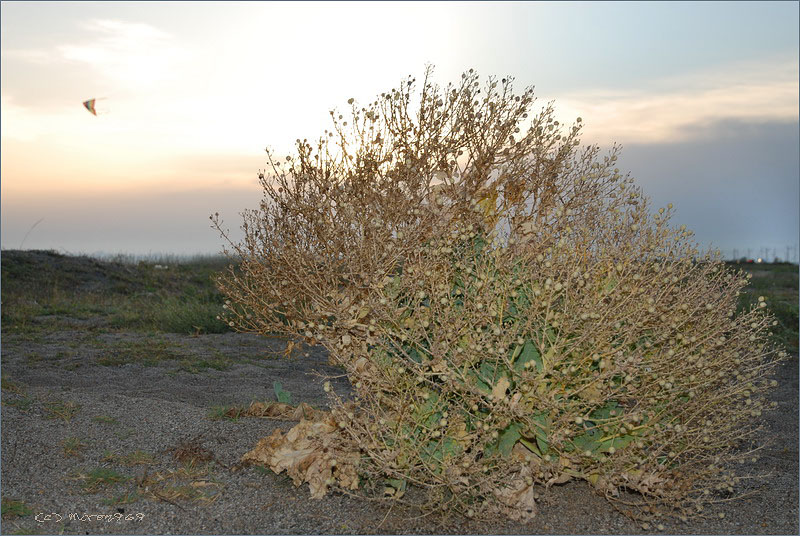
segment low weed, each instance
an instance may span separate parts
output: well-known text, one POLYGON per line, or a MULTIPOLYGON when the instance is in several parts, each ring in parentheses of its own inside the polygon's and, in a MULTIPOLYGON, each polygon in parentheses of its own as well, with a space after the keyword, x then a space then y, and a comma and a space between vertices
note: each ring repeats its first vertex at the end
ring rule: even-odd
POLYGON ((62 449, 65 456, 80 456, 82 450, 87 446, 79 438, 75 437, 68 437, 61 442, 62 449))
POLYGON ((181 500, 206 503, 214 501, 219 496, 221 484, 212 478, 209 464, 201 465, 192 462, 183 464, 177 469, 171 469, 164 472, 159 472, 149 476, 143 484, 147 494, 157 499, 172 502, 181 500))
POLYGON ((237 422, 240 417, 244 416, 244 408, 233 405, 231 406, 212 406, 206 416, 211 420, 217 420, 226 419, 237 422))
POLYGON ((200 437, 195 437, 190 439, 182 441, 174 447, 167 450, 172 453, 172 457, 186 468, 194 468, 199 463, 211 462, 214 458, 214 454, 209 449, 205 448, 200 437))
POLYGON ((2 518, 5 519, 14 519, 13 518, 29 516, 33 513, 32 509, 26 505, 24 501, 3 497, 1 506, 2 510, 2 518))
POLYGON ((110 487, 120 483, 126 482, 132 478, 118 472, 113 469, 104 467, 98 467, 86 473, 79 473, 77 479, 82 481, 81 487, 85 493, 94 493, 105 487, 110 487))
POLYGON ((137 502, 141 497, 137 491, 129 491, 118 495, 117 495, 101 500, 102 504, 110 506, 114 506, 127 504, 131 504, 137 502))
POLYGON ((7 397, 3 397, 2 405, 6 406, 15 407, 21 411, 28 411, 32 406, 34 402, 34 399, 27 395, 22 394, 18 397, 11 398, 7 397))
POLYGON ((8 378, 4 376, 0 381, 0 385, 4 391, 8 391, 12 393, 19 394, 23 393, 22 387, 8 378))
POLYGON ((177 351, 175 346, 167 341, 152 339, 143 341, 127 341, 106 345, 106 353, 95 360, 97 364, 105 366, 121 366, 127 364, 138 364, 144 366, 157 366, 164 361, 182 359, 183 355, 177 351))
POLYGON ((46 413, 46 418, 51 419, 60 419, 66 422, 70 422, 73 417, 80 411, 81 406, 71 401, 54 400, 44 404, 44 409, 46 413))
POLYGON ((214 350, 214 355, 212 356, 199 359, 183 359, 180 361, 179 370, 195 374, 206 371, 210 369, 220 371, 229 369, 232 364, 232 360, 217 350, 214 350))
POLYGON ((103 459, 101 461, 105 463, 112 463, 126 466, 149 465, 155 463, 153 455, 147 452, 138 449, 127 454, 117 454, 111 451, 105 451, 103 459))

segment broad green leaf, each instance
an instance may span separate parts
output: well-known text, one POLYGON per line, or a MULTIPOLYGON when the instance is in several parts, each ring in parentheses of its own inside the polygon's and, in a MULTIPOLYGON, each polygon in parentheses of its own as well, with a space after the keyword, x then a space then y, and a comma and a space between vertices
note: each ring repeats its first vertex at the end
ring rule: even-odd
POLYGON ((572 444, 580 451, 586 451, 597 452, 601 446, 600 440, 603 436, 596 427, 593 426, 588 429, 581 435, 572 439, 572 444))
POLYGON ((406 354, 412 360, 417 363, 422 363, 422 358, 420 354, 416 348, 412 347, 404 347, 406 354))
POLYGON ((387 296, 393 300, 395 300, 399 295, 401 288, 401 282, 400 277, 396 276, 395 277, 391 277, 389 282, 384 287, 384 291, 387 296))
POLYGON ((474 381, 476 386, 482 393, 487 394, 491 393, 491 387, 487 383, 483 381, 475 371, 469 370, 466 375, 474 381))
POLYGON ((473 240, 473 252, 475 256, 480 255, 483 251, 487 243, 486 239, 481 235, 477 235, 473 240))
POLYGON ((546 454, 549 450, 549 445, 548 436, 551 424, 549 416, 546 412, 538 411, 529 418, 534 424, 525 431, 525 435, 529 435, 534 438, 540 452, 546 454))
POLYGON ((442 417, 442 414, 439 408, 439 398, 437 392, 427 391, 430 397, 420 406, 415 409, 413 414, 416 422, 417 422, 421 425, 429 428, 435 426, 442 417))
MULTIPOLYGON (((543 367, 542 359, 540 354, 533 342, 528 338, 521 347, 521 351, 519 354, 519 358, 514 362, 514 370, 520 372, 524 370, 525 364, 531 361, 534 363, 537 371, 542 371, 543 367)), ((516 355, 517 350, 515 350, 516 355)))
POLYGON ((388 486, 390 486, 399 492, 405 492, 407 485, 407 481, 399 479, 387 479, 386 482, 388 486))
POLYGON ((617 279, 613 277, 610 273, 604 281, 602 289, 605 294, 611 293, 617 285, 618 283, 617 279))
POLYGON ((549 451, 549 443, 545 440, 541 439, 541 438, 538 434, 536 437, 536 442, 542 454, 547 454, 549 451))
POLYGON ((496 361, 492 362, 488 361, 483 361, 480 366, 479 373, 484 382, 490 385, 492 385, 496 383, 498 379, 504 376, 509 377, 508 369, 503 364, 496 361))
POLYGON ((631 435, 625 435, 600 442, 600 447, 599 445, 598 451, 603 452, 607 452, 612 446, 615 450, 619 450, 625 447, 633 441, 635 440, 635 437, 631 435))
POLYGON ((528 297, 528 291, 524 288, 521 287, 517 289, 517 296, 513 303, 517 306, 520 311, 525 311, 530 305, 530 301, 528 297))
POLYGON ((429 441, 423 445, 419 455, 428 463, 434 462, 441 462, 448 458, 455 456, 461 452, 461 445, 456 441, 449 437, 445 437, 440 441, 429 441))
POLYGON ((545 332, 548 342, 551 344, 555 343, 557 337, 553 328, 548 326, 545 332))
POLYGON ((534 453, 541 457, 543 453, 537 445, 539 442, 535 443, 530 441, 520 436, 519 442, 529 450, 534 453))
POLYGON ((504 458, 509 456, 514 445, 520 438, 520 433, 521 425, 517 423, 512 423, 500 433, 496 441, 494 441, 486 446, 486 453, 490 455, 497 451, 504 458))
POLYGON ((591 419, 602 420, 607 420, 613 417, 619 417, 622 412, 616 400, 611 400, 601 407, 594 410, 590 415, 591 419), (615 415, 611 416, 611 411, 615 411, 615 415))

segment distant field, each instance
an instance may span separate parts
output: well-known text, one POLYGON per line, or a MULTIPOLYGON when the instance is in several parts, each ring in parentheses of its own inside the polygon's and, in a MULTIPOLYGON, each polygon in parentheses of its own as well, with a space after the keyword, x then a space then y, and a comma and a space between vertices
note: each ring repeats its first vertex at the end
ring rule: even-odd
POLYGON ((62 316, 90 321, 95 327, 132 329, 183 334, 221 333, 231 330, 215 317, 221 312, 223 298, 213 285, 211 276, 225 268, 229 262, 222 256, 182 258, 178 257, 161 257, 139 261, 135 257, 117 256, 106 261, 83 256, 67 256, 51 251, 28 251, 6 250, 1 253, 2 301, 2 332, 29 332, 57 328, 62 316), (43 317, 50 317, 46 323, 43 317))
POLYGON ((746 309, 756 304, 759 296, 765 296, 770 311, 775 315, 779 323, 773 331, 777 341, 786 346, 789 351, 796 354, 798 350, 798 265, 786 263, 768 264, 744 264, 728 263, 728 267, 734 269, 741 269, 748 273, 752 274, 751 282, 740 297, 739 310, 746 309))
MULTIPOLYGON (((225 256, 202 256, 192 257, 162 256, 145 258, 119 255, 103 260, 86 257, 67 256, 51 251, 29 251, 7 250, 2 252, 2 328, 4 333, 29 332, 58 327, 60 317, 84 319, 99 327, 183 334, 224 333, 231 329, 217 318, 224 299, 214 286, 210 277, 229 265, 225 256), (43 317, 50 317, 48 322, 43 323, 43 317)), ((793 264, 744 264, 728 263, 729 269, 740 269, 752 274, 751 283, 740 297, 739 310, 751 307, 762 294, 780 323, 774 331, 776 340, 793 352, 798 352, 798 266, 793 264)))

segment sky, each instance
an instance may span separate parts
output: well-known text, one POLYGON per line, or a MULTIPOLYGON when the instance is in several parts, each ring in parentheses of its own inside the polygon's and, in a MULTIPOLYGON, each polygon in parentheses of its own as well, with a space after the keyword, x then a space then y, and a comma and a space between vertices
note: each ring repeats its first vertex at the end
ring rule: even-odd
POLYGON ((218 211, 236 239, 242 210, 257 207, 262 195, 256 174, 266 166, 266 146, 281 154, 291 150, 296 138, 316 139, 329 125, 329 109, 345 110, 348 97, 364 102, 435 65, 434 81, 444 86, 472 67, 483 76, 514 76, 516 89, 534 86, 538 104, 554 101, 557 118, 570 123, 580 115, 584 125, 583 141, 607 148, 621 144, 620 169, 629 171, 657 207, 674 203, 676 225, 687 224, 703 247, 720 248, 725 255, 760 255, 768 247, 783 259, 789 246, 797 256, 800 200, 798 2, 47 2, 0 2, 0 246, 4 249, 53 249, 66 253, 149 255, 219 253, 224 243, 207 218, 218 211), (97 97, 97 117, 88 113, 81 102, 97 97))

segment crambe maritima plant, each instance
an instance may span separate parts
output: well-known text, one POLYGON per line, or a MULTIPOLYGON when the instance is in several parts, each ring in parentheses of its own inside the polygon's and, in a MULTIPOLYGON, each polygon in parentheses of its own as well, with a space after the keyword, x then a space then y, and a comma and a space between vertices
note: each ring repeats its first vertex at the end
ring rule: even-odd
POLYGON ((532 89, 515 95, 510 79, 491 79, 482 87, 471 69, 458 84, 439 88, 426 77, 417 96, 413 78, 362 107, 351 98, 348 117, 331 111, 333 126, 315 143, 297 140, 297 153, 282 160, 269 153, 269 169, 258 174, 265 193, 260 209, 244 213, 244 240, 229 245, 242 264, 219 277, 218 286, 228 297, 226 320, 241 331, 285 335, 326 347, 332 362, 345 368, 357 397, 347 402, 331 392, 332 410, 326 422, 303 422, 288 435, 270 437, 262 461, 310 483, 317 498, 331 486, 354 489, 377 483, 389 499, 404 500, 407 485, 427 489, 428 506, 473 517, 497 512, 519 519, 535 515, 538 491, 574 478, 586 481, 625 513, 641 518, 706 515, 706 505, 743 494, 754 475, 740 471, 766 441, 758 418, 767 406, 768 375, 783 355, 767 341, 771 318, 763 306, 735 315, 736 297, 748 280, 725 269, 717 255, 700 252, 688 230, 670 225, 672 206, 653 210, 639 188, 616 168, 618 146, 603 155, 596 146, 580 146, 581 119, 568 126, 555 121, 551 105, 534 114, 532 89), (308 457, 294 464, 278 457, 279 446, 301 445, 308 457))

